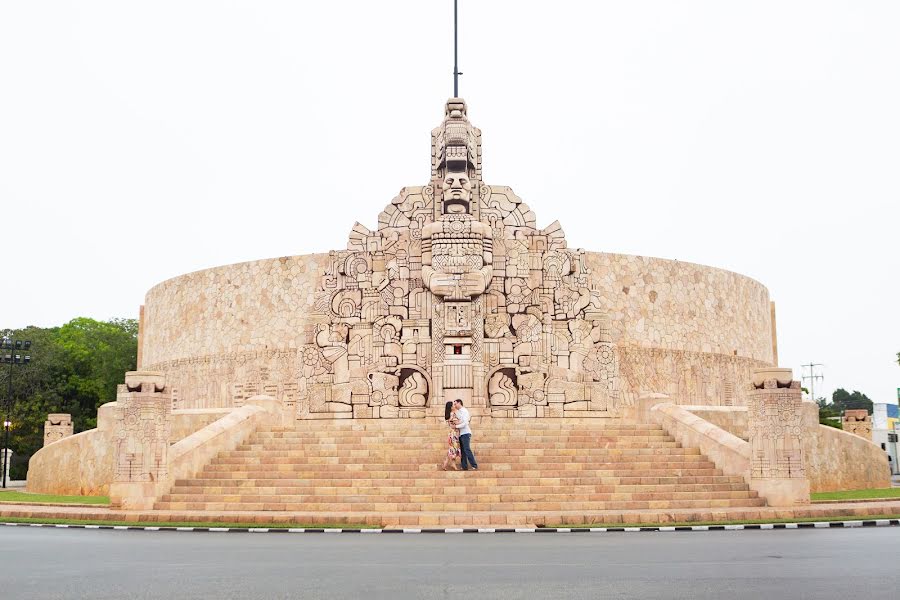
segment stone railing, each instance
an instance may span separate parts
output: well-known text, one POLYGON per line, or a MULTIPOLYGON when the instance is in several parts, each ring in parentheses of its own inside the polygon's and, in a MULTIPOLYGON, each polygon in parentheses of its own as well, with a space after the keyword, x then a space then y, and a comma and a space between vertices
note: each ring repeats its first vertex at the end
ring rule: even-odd
POLYGON ((131 372, 126 375, 126 384, 120 387, 117 400, 115 434, 115 468, 109 493, 111 507, 129 510, 151 509, 159 497, 170 489, 175 480, 195 476, 217 453, 235 448, 252 434, 260 425, 280 423, 283 416, 280 404, 274 399, 267 396, 256 396, 248 399, 245 405, 229 412, 224 416, 170 446, 170 436, 172 425, 171 395, 167 392, 164 374, 150 372, 131 372))
POLYGON ((726 475, 742 477, 749 481, 751 450, 749 443, 677 405, 669 403, 662 403, 653 405, 650 410, 651 420, 659 424, 683 446, 698 448, 707 457, 726 475))

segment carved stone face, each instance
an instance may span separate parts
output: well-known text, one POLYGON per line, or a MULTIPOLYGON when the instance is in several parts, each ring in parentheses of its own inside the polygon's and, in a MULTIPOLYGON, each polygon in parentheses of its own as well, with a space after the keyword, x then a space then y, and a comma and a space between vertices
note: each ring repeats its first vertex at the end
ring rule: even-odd
POLYGON ((442 185, 445 213, 466 213, 468 212, 472 194, 472 185, 466 172, 448 172, 443 180, 442 185))

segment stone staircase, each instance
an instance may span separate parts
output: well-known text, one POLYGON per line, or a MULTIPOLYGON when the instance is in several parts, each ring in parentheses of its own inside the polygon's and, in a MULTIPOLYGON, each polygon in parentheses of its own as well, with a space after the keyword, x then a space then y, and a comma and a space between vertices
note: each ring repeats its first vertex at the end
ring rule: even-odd
POLYGON ((237 449, 219 454, 196 479, 176 481, 170 492, 157 501, 156 509, 178 511, 279 511, 328 514, 419 513, 456 515, 482 513, 660 510, 679 509, 707 510, 765 506, 765 501, 750 490, 742 478, 723 475, 697 448, 683 448, 658 425, 628 423, 615 419, 495 419, 473 418, 473 448, 481 469, 467 472, 443 471, 438 467, 446 451, 446 429, 438 419, 424 419, 300 421, 296 428, 259 431, 237 449))

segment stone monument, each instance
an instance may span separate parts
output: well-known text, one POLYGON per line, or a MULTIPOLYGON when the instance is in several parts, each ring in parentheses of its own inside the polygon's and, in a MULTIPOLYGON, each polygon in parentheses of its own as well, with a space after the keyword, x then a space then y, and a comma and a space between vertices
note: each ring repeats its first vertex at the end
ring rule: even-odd
POLYGON ((684 404, 745 406, 747 381, 753 369, 770 365, 774 354, 773 308, 763 285, 733 273, 677 261, 604 254, 569 248, 559 222, 540 228, 534 212, 508 187, 489 185, 483 180, 481 131, 470 122, 465 100, 452 97, 445 105, 442 123, 431 132, 430 177, 427 185, 404 187, 379 215, 375 230, 356 222, 344 250, 211 269, 169 280, 152 289, 141 312, 139 368, 166 373, 175 409, 237 407, 256 394, 270 395, 292 409, 296 419, 420 418, 441 413, 445 400, 459 398, 477 414, 494 417, 607 417, 620 415, 643 392, 662 392, 684 404))
MULTIPOLYGON (((431 132, 428 182, 403 188, 378 215, 375 228, 354 223, 344 248, 326 253, 275 258, 213 268, 176 277, 151 288, 140 311, 137 372, 128 373, 115 401, 101 408, 96 430, 51 444, 31 458, 29 490, 57 493, 108 488, 112 506, 128 509, 284 510, 339 506, 348 511, 365 501, 399 510, 467 510, 464 505, 440 503, 446 480, 421 468, 392 487, 396 471, 386 457, 401 454, 408 464, 430 463, 427 449, 399 447, 397 439, 443 439, 444 402, 461 398, 482 430, 504 440, 483 455, 503 474, 515 469, 529 474, 514 500, 483 502, 491 510, 561 510, 559 506, 649 508, 739 506, 794 506, 808 503, 811 481, 822 490, 849 453, 823 461, 813 448, 844 447, 850 437, 812 422, 790 370, 776 369, 775 311, 766 288, 755 280, 720 269, 671 260, 571 249, 558 221, 539 228, 535 213, 507 186, 487 184, 483 178, 481 131, 472 124, 464 99, 448 99, 439 126, 431 132), (601 500, 594 483, 565 483, 564 499, 534 503, 534 496, 546 496, 546 481, 564 477, 567 460, 598 478, 607 463, 646 471, 645 457, 666 454, 669 459, 648 478, 679 483, 650 485, 654 492, 612 489, 601 500), (355 473, 375 458, 386 462, 371 481, 326 498, 299 491, 275 493, 266 466, 279 466, 289 478, 298 466, 327 480, 355 473), (561 441, 573 430, 591 441, 536 443, 526 456, 506 434, 508 428, 524 435, 551 429, 561 441), (682 481, 686 465, 702 464, 710 484, 682 481), (645 449, 623 433, 643 428, 645 449), (353 448, 364 431, 374 453, 353 448), (704 419, 700 414, 750 438, 748 442, 704 419), (218 479, 239 474, 239 484, 218 479), (717 479, 740 476, 745 483, 717 479)), ((887 463, 877 446, 858 448, 853 460, 872 466, 853 472, 853 486, 881 484, 887 463)), ((600 208, 587 214, 600 236, 609 225, 600 208)), ((466 495, 479 496, 477 482, 459 483, 466 495)), ((489 486, 503 487, 500 476, 489 486)))

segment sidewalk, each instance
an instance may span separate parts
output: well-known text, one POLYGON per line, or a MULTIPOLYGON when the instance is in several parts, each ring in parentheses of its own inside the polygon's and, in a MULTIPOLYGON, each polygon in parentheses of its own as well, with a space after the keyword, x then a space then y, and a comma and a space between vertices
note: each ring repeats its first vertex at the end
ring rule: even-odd
POLYGON ((624 511, 527 511, 464 513, 411 512, 405 513, 355 512, 334 512, 226 511, 174 511, 166 510, 126 511, 101 507, 84 507, 43 506, 35 504, 0 504, 0 522, 5 517, 45 519, 72 519, 135 522, 190 522, 293 523, 311 525, 363 524, 386 527, 399 526, 547 526, 630 523, 675 523, 737 521, 752 522, 780 519, 843 517, 864 519, 875 516, 900 516, 900 500, 875 500, 862 502, 815 504, 793 508, 750 507, 746 508, 642 510, 624 511))

